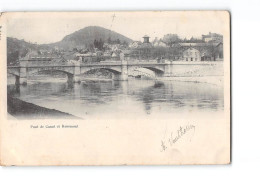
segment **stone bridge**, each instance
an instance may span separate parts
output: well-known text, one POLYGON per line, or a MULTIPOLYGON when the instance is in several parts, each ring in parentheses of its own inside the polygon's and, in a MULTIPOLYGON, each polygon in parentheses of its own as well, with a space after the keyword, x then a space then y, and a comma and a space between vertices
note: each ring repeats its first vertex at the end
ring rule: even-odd
POLYGON ((16 78, 16 84, 26 84, 28 76, 32 75, 35 73, 43 72, 54 71, 62 72, 67 74, 68 82, 81 82, 81 75, 91 70, 100 69, 104 69, 110 71, 113 75, 113 80, 128 80, 129 72, 135 71, 139 68, 145 68, 150 70, 154 72, 156 77, 166 76, 171 74, 171 62, 160 63, 152 62, 138 61, 134 61, 130 62, 125 60, 113 62, 114 61, 108 62, 110 61, 89 64, 83 63, 79 61, 73 61, 68 63, 62 64, 61 63, 49 64, 43 63, 31 64, 27 61, 20 60, 20 64, 16 66, 8 66, 8 73, 14 75, 16 78))

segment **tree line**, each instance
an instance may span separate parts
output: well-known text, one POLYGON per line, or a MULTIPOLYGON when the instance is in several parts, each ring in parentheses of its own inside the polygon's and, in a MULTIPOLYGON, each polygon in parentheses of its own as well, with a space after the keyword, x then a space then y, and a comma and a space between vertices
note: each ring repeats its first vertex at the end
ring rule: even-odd
POLYGON ((162 39, 159 40, 163 41, 167 46, 171 46, 176 43, 203 43, 205 42, 201 39, 196 38, 192 37, 189 39, 186 38, 182 39, 176 34, 167 34, 165 35, 164 35, 162 39))

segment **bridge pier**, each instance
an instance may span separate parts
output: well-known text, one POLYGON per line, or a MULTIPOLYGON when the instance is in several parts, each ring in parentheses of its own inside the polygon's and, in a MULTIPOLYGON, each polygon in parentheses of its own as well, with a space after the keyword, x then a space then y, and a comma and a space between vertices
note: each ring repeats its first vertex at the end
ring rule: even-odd
POLYGON ((16 79, 15 84, 18 85, 26 85, 27 83, 27 69, 25 67, 21 67, 20 69, 20 73, 19 76, 15 76, 16 79))
POLYGON ((27 83, 27 77, 28 75, 27 70, 27 66, 28 62, 25 60, 20 60, 19 76, 16 76, 16 85, 26 85, 27 83))
POLYGON ((80 75, 67 74, 67 82, 71 84, 76 83, 80 83, 81 82, 81 78, 80 75))
POLYGON ((81 82, 81 78, 80 75, 74 75, 74 77, 73 82, 76 83, 80 83, 81 82))
POLYGON ((124 81, 128 79, 129 78, 126 78, 125 74, 124 76, 121 74, 114 74, 116 73, 112 74, 112 79, 116 81, 124 81))
POLYGON ((128 65, 127 61, 122 60, 121 63, 121 73, 114 73, 112 74, 112 78, 113 80, 122 81, 127 81, 128 79, 128 68, 127 63, 128 65))
POLYGON ((127 81, 128 79, 128 65, 127 61, 123 60, 122 61, 121 74, 120 79, 123 81, 127 81))
POLYGON ((15 85, 20 85, 20 77, 16 75, 15 76, 15 85))
POLYGON ((163 76, 168 77, 173 75, 173 67, 172 69, 173 66, 170 60, 169 62, 168 60, 167 65, 165 65, 165 71, 163 75, 163 76))
POLYGON ((81 74, 80 62, 79 61, 73 64, 75 65, 74 72, 74 80, 72 81, 79 83, 81 82, 81 78, 80 74, 81 74))
POLYGON ((22 85, 26 85, 27 83, 27 78, 23 77, 20 77, 19 83, 22 85))
POLYGON ((81 71, 80 66, 80 62, 75 62, 74 65, 74 74, 67 74, 67 82, 70 84, 72 84, 76 82, 79 83, 81 82, 81 74, 80 76, 81 71))
POLYGON ((67 74, 67 83, 71 84, 74 83, 74 75, 70 74, 67 74))

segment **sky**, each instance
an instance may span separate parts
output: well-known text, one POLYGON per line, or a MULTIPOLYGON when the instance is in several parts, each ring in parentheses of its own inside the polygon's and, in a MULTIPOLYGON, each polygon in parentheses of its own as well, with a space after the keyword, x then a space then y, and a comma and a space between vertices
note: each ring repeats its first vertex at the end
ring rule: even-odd
POLYGON ((180 37, 189 39, 191 36, 199 38, 203 34, 207 34, 211 32, 222 34, 226 33, 226 28, 229 18, 227 12, 206 11, 202 12, 196 11, 154 12, 148 12, 73 12, 46 12, 28 13, 30 12, 22 13, 11 13, 7 14, 8 18, 7 23, 7 36, 12 37, 34 43, 43 44, 57 42, 61 40, 67 35, 88 26, 100 26, 112 30, 132 39, 141 41, 143 36, 146 35, 150 36, 152 40, 156 37, 161 38, 165 35, 170 33, 173 34, 178 34, 180 37))

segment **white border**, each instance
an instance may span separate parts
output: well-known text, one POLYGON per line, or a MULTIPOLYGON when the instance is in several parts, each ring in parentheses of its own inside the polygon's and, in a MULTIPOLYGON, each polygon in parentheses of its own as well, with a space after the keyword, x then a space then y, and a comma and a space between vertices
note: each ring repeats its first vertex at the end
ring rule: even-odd
POLYGON ((259 81, 260 71, 259 45, 260 33, 260 13, 259 11, 260 1, 254 0, 238 0, 234 1, 230 0, 184 0, 180 1, 164 0, 157 1, 153 0, 124 0, 124 2, 117 0, 99 0, 92 1, 88 0, 67 0, 59 1, 47 0, 39 2, 34 0, 1 0, 0 5, 0 11, 74 11, 76 10, 83 11, 123 10, 211 10, 228 10, 231 12, 232 46, 232 96, 233 109, 232 124, 233 129, 232 156, 232 164, 227 166, 153 166, 103 167, 19 167, 0 168, 0 174, 6 176, 12 175, 29 176, 37 174, 41 176, 52 175, 61 175, 65 176, 70 175, 114 175, 112 176, 123 175, 161 175, 165 176, 170 175, 205 175, 218 176, 248 174, 259 175, 260 157, 259 127, 260 121, 260 117, 258 111, 259 107, 260 87, 259 81))

